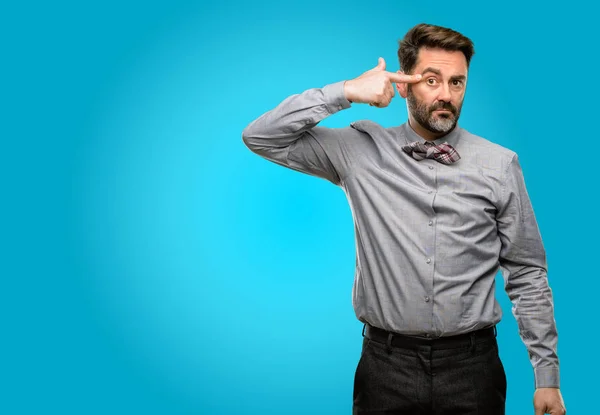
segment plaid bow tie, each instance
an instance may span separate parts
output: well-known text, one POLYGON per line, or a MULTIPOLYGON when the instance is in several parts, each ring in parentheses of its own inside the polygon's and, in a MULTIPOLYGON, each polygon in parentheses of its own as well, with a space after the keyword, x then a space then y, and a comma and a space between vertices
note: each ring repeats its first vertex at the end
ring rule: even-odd
POLYGON ((438 145, 437 146, 430 142, 423 143, 418 141, 416 141, 402 147, 403 150, 415 159, 419 161, 428 158, 433 159, 441 163, 449 165, 457 161, 461 158, 457 151, 452 146, 446 142, 438 145))

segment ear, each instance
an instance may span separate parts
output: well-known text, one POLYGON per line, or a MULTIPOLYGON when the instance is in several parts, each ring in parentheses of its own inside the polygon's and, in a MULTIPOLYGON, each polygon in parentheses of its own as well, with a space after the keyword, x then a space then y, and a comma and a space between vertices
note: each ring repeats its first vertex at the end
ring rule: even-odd
MULTIPOLYGON (((405 83, 395 83, 397 90, 401 97, 406 99, 407 97, 407 84, 405 83)), ((402 74, 404 74, 404 72, 399 70, 398 69, 397 73, 402 74)))

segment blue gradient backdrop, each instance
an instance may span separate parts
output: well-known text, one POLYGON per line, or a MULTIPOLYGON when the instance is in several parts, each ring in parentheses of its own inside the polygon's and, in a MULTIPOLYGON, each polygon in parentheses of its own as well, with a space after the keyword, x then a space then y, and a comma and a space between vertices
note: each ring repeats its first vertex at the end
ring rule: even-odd
MULTIPOLYGON (((461 126, 518 152, 548 255, 549 277, 556 303, 563 392, 570 414, 588 414, 595 410, 593 380, 600 369, 594 346, 599 277, 596 264, 598 224, 594 217, 598 189, 593 158, 580 159, 592 150, 572 148, 565 159, 554 160, 547 146, 579 145, 596 138, 598 85, 593 55, 598 39, 593 29, 595 10, 578 1, 552 8, 544 3, 514 2, 495 3, 367 1, 237 2, 190 2, 175 1, 65 2, 4 6, 0 16, 3 57, 2 96, 2 318, 0 414, 350 414, 354 372, 361 348, 361 326, 350 307, 355 257, 352 216, 342 191, 326 181, 283 168, 254 155, 242 144, 241 131, 249 122, 294 93, 358 75, 376 65, 379 55, 386 59, 389 70, 397 70, 396 43, 410 27, 422 21, 449 26, 469 35, 476 44, 461 126)), ((505 312, 497 334, 508 379, 507 414, 532 414, 533 373, 500 279, 498 298, 505 312)), ((346 126, 353 120, 368 118, 391 127, 406 120, 405 102, 398 96, 385 110, 358 105, 322 121, 323 126, 346 126)))

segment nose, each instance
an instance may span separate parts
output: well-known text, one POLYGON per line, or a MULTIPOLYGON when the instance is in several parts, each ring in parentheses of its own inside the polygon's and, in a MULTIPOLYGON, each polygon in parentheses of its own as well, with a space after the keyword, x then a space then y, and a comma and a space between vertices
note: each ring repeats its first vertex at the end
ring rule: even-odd
POLYGON ((440 90, 439 92, 438 99, 440 101, 449 102, 451 101, 451 97, 450 90, 448 85, 443 85, 440 90))

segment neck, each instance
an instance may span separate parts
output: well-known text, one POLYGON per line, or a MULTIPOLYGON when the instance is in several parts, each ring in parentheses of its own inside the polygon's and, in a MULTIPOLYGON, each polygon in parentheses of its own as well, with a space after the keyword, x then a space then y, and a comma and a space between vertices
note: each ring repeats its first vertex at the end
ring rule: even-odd
POLYGON ((421 125, 409 114, 409 126, 420 136, 427 141, 432 141, 436 139, 444 136, 451 132, 452 130, 446 133, 438 133, 430 131, 426 129, 421 125))

